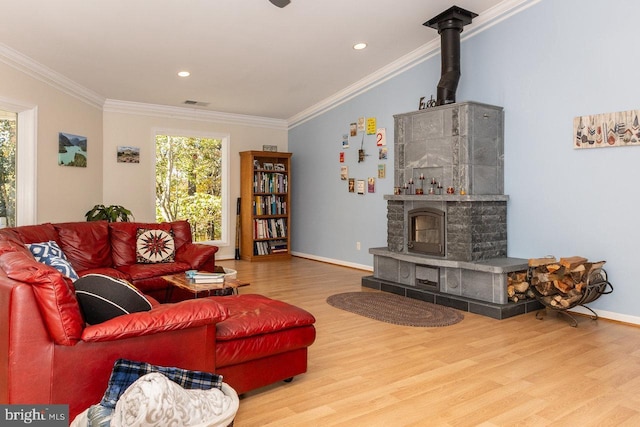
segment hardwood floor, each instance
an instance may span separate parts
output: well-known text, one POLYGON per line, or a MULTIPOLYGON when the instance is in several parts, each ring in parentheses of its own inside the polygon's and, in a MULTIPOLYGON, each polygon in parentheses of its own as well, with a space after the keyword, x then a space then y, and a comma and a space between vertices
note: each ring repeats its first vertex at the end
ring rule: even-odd
POLYGON ((369 319, 331 307, 324 300, 333 293, 363 290, 359 280, 369 272, 298 258, 287 261, 261 262, 219 261, 220 265, 238 270, 238 278, 252 282, 240 293, 258 293, 297 305, 311 312, 316 317, 317 340, 309 349, 308 372, 295 378, 291 383, 280 383, 248 393, 242 397, 235 423, 236 427, 263 426, 573 426, 640 426, 640 327, 603 320, 593 321, 586 317, 578 317, 579 326, 572 329, 564 319, 552 313, 540 321, 531 313, 500 321, 466 312, 463 322, 443 328, 421 328, 392 325, 369 319))

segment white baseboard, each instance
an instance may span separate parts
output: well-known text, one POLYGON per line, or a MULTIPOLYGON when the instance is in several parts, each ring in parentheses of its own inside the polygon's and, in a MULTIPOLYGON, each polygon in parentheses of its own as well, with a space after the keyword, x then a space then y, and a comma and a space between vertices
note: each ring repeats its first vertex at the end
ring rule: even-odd
MULTIPOLYGON (((355 263, 346 262, 342 260, 333 259, 321 257, 314 255, 296 252, 291 252, 292 256, 294 256, 313 260, 333 264, 343 266, 366 271, 373 272, 373 268, 374 267, 355 263)), ((230 256, 224 256, 220 257, 216 256, 216 261, 233 260, 236 258, 230 256)))
MULTIPOLYGON (((636 316, 632 316, 619 313, 602 310, 593 309, 600 319, 605 319, 635 325, 640 325, 640 317, 636 316)), ((592 313, 588 310, 579 306, 567 311, 585 315, 592 316, 592 313)))
POLYGON ((321 257, 314 255, 297 252, 292 252, 292 255, 295 256, 309 259, 322 262, 353 268, 366 271, 373 272, 373 267, 371 266, 354 263, 348 262, 341 260, 333 259, 329 258, 321 257))

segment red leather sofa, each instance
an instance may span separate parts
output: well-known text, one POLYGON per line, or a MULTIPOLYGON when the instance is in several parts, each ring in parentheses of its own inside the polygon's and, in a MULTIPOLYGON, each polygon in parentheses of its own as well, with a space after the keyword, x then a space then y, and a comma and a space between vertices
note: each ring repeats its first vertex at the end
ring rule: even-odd
POLYGON ((55 241, 62 250, 79 276, 96 273, 127 280, 132 283, 142 292, 164 303, 169 284, 160 276, 183 272, 190 269, 214 271, 215 263, 215 253, 219 250, 216 246, 193 243, 190 224, 186 221, 177 221, 165 223, 154 223, 93 221, 89 222, 48 223, 37 225, 0 229, 0 237, 5 236, 26 244, 55 241), (175 248, 175 262, 149 264, 137 263, 136 252, 137 229, 156 229, 173 233, 175 248))
MULTIPOLYGON (((161 304, 151 297, 152 310, 123 315, 95 325, 85 324, 71 281, 55 269, 36 261, 23 243, 57 239, 81 276, 90 271, 105 274, 128 275, 137 286, 150 284, 149 290, 163 290, 166 284, 156 285, 157 276, 143 275, 143 268, 108 266, 104 261, 104 232, 109 230, 113 249, 113 235, 129 229, 122 225, 104 223, 93 230, 97 223, 67 223, 20 227, 0 230, 0 404, 68 404, 71 419, 89 406, 99 402, 105 390, 115 360, 122 358, 165 366, 219 373, 239 394, 307 372, 307 349, 315 340, 314 318, 311 314, 295 306, 259 295, 239 295, 192 299, 174 303, 161 304), (74 241, 68 235, 78 236, 74 241)), ((186 241, 177 251, 176 262, 193 267, 186 259, 195 254, 210 263, 214 263, 186 241)), ((116 251, 112 251, 113 260, 117 259, 116 251)))

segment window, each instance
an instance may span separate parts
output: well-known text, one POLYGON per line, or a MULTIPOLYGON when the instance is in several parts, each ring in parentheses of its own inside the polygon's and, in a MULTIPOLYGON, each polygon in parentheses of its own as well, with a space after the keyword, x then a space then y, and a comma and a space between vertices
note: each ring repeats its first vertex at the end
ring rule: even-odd
POLYGON ((16 154, 15 163, 16 173, 15 192, 16 196, 15 202, 15 224, 19 226, 37 223, 36 205, 37 191, 36 179, 37 175, 36 163, 37 153, 37 106, 25 104, 22 102, 0 97, 0 110, 17 113, 16 144, 16 154))
POLYGON ((12 227, 16 225, 16 162, 17 140, 16 136, 17 122, 17 114, 12 112, 0 111, 0 227, 7 226, 12 227))
POLYGON ((227 242, 227 202, 226 198, 227 178, 226 173, 228 136, 177 136, 166 133, 157 133, 156 142, 156 218, 159 222, 186 219, 190 221, 194 242, 215 242, 219 244, 227 242))

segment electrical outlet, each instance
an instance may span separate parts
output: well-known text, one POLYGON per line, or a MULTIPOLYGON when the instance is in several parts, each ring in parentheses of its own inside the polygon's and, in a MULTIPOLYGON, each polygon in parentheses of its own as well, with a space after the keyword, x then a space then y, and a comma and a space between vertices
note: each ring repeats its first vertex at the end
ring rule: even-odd
POLYGON ((359 251, 361 248, 361 244, 358 240, 358 242, 356 242, 356 249, 359 251))

